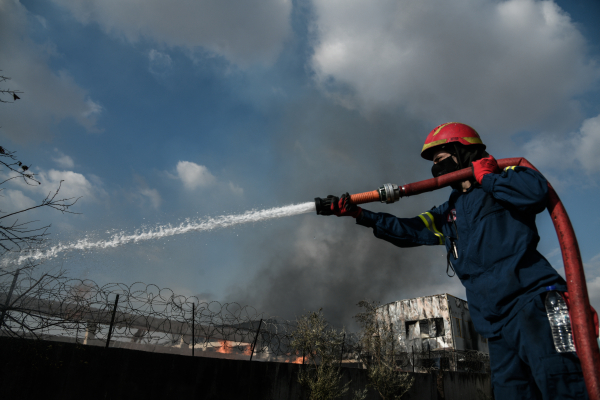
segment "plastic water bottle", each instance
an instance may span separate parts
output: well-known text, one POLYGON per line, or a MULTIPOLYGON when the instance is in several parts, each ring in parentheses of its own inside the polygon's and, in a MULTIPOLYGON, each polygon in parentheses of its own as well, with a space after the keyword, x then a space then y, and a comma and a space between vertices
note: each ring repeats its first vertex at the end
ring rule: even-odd
POLYGON ((575 352, 575 348, 572 335, 570 319, 567 306, 561 295, 556 291, 554 286, 547 286, 548 291, 545 302, 545 306, 550 324, 556 352, 575 352))

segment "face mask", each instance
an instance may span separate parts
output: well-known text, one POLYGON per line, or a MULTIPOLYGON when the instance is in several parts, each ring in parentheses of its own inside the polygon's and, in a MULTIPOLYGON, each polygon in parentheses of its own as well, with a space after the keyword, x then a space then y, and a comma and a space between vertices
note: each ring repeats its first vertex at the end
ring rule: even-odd
POLYGON ((460 169, 458 165, 454 160, 452 156, 450 156, 435 164, 432 167, 432 174, 434 178, 452 172, 456 171, 460 169))

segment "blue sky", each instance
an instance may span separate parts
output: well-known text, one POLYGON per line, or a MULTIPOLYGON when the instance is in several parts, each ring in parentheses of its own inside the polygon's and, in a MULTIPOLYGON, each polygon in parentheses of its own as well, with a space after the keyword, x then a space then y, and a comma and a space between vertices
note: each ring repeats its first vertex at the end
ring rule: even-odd
MULTIPOLYGON (((1 145, 13 150, 38 173, 43 184, 36 191, 16 185, 6 188, 2 211, 38 201, 63 178, 65 194, 83 196, 77 206, 78 216, 41 211, 33 217, 52 224, 52 241, 63 242, 83 237, 105 238, 115 231, 132 232, 143 227, 309 201, 316 196, 371 190, 386 182, 406 183, 430 177, 430 165, 418 156, 424 139, 433 127, 453 119, 475 126, 496 158, 526 156, 555 186, 573 220, 584 259, 592 303, 600 309, 600 253, 595 233, 600 217, 597 210, 600 139, 600 26, 600 6, 594 1, 387 0, 376 2, 257 0, 240 3, 232 1, 27 1, 0 0, 0 69, 10 78, 9 87, 23 91, 20 102, 0 106, 1 145)), ((354 225, 352 220, 319 217, 308 214, 231 229, 201 233, 103 251, 67 255, 46 264, 67 269, 71 276, 105 282, 145 282, 171 288, 176 292, 221 301, 238 301, 266 312, 288 317, 322 307, 331 320, 348 324, 359 300, 367 297, 384 302, 445 292, 465 297, 459 280, 446 278, 443 248, 399 249, 375 239, 369 230, 354 225)), ((370 209, 411 217, 446 200, 448 189, 387 205, 373 205, 370 209)), ((546 213, 537 218, 542 240, 538 249, 560 270, 561 260, 555 233, 546 213)))

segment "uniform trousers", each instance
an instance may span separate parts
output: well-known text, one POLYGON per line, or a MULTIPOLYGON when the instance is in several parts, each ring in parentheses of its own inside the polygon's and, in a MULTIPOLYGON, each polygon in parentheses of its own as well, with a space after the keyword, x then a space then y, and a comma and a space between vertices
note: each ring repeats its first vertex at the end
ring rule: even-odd
POLYGON ((551 330, 544 303, 545 293, 535 298, 526 305, 508 322, 503 327, 499 335, 488 340, 492 375, 492 382, 495 400, 540 399, 546 400, 555 399, 588 399, 579 359, 575 353, 559 353, 555 350, 551 330))

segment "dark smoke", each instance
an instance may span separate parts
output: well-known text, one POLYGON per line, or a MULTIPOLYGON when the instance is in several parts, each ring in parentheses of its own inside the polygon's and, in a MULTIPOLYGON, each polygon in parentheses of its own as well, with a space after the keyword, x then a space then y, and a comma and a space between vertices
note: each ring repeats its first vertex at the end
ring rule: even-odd
MULTIPOLYGON (((328 320, 338 326, 353 326, 352 316, 358 312, 356 305, 361 299, 373 299, 384 303, 414 297, 446 292, 463 295, 457 278, 449 279, 445 273, 445 249, 441 246, 401 249, 374 237, 371 229, 355 225, 354 219, 306 215, 291 218, 268 235, 250 244, 246 252, 250 263, 263 265, 256 275, 249 277, 247 286, 237 290, 228 297, 254 306, 259 310, 285 318, 293 318, 305 312, 323 308, 328 320)), ((441 121, 433 121, 430 127, 425 127, 402 115, 363 115, 335 104, 313 92, 310 97, 301 99, 284 111, 281 130, 286 132, 277 141, 281 168, 278 181, 272 186, 281 188, 274 195, 280 204, 308 201, 317 196, 371 190, 389 181, 400 184, 429 178, 430 164, 419 157, 424 136, 441 121)), ((393 205, 367 205, 368 210, 388 212, 403 217, 413 217, 444 201, 449 194, 449 188, 437 193, 412 199, 404 199, 393 205)))

